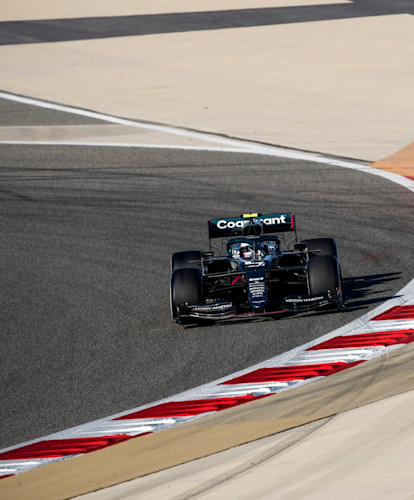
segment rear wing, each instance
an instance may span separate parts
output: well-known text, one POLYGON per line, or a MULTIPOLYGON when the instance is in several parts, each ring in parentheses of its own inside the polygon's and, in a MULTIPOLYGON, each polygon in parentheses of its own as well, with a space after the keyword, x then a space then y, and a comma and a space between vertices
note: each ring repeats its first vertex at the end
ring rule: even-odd
POLYGON ((263 234, 271 234, 292 231, 296 232, 295 213, 280 213, 278 214, 265 215, 257 214, 245 214, 239 217, 233 218, 226 218, 216 219, 208 221, 210 239, 226 237, 233 237, 242 236, 246 233, 242 230, 249 224, 260 224, 263 230, 263 234))

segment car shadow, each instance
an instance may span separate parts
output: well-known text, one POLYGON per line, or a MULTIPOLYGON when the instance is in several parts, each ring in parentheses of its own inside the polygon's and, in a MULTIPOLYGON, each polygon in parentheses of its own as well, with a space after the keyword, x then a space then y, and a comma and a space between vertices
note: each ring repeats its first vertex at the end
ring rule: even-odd
POLYGON ((386 301, 394 296, 394 293, 390 290, 385 290, 384 285, 401 278, 402 274, 401 272, 390 272, 392 273, 387 273, 371 275, 357 276, 347 278, 343 278, 343 292, 347 309, 351 309, 366 308, 373 304, 386 301), (389 295, 385 295, 387 291, 389 291, 389 295))
POLYGON ((348 313, 360 310, 367 310, 370 306, 382 303, 396 296, 390 289, 387 295, 384 285, 393 281, 400 279, 402 274, 401 272, 393 272, 380 274, 358 276, 343 278, 343 294, 345 303, 345 307, 340 309, 334 309, 309 312, 308 314, 318 315, 327 313, 334 314, 339 314, 348 313))

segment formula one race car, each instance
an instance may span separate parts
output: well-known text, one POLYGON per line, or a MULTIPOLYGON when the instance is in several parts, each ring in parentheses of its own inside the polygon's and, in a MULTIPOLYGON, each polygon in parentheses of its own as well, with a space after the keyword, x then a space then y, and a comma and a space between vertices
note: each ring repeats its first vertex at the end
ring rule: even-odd
POLYGON ((171 307, 173 320, 181 324, 200 321, 264 315, 274 315, 289 311, 303 311, 320 308, 343 308, 341 273, 335 240, 328 238, 310 239, 297 242, 295 215, 291 212, 271 215, 247 214, 234 218, 213 219, 208 222, 210 251, 186 251, 173 254, 171 260, 171 307))

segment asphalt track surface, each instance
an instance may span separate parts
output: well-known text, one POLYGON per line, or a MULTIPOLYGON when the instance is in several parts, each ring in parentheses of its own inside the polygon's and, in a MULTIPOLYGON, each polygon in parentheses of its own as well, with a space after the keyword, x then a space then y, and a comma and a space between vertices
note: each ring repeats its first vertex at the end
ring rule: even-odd
MULTIPOLYGON (((353 320, 395 294, 411 279, 410 249, 414 247, 413 217, 408 190, 380 177, 338 167, 249 154, 151 149, 101 147, 0 145, 1 255, 0 319, 2 340, 1 361, 2 368, 0 418, 2 425, 1 449, 22 442, 163 398, 253 365, 318 337, 353 320), (276 320, 238 321, 200 327, 182 327, 171 323, 169 307, 169 257, 176 250, 207 249, 207 219, 223 216, 233 216, 253 209, 262 212, 295 211, 299 238, 333 236, 338 242, 348 307, 343 312, 305 313, 276 320)), ((0 101, 2 125, 92 123, 82 117, 0 101)))

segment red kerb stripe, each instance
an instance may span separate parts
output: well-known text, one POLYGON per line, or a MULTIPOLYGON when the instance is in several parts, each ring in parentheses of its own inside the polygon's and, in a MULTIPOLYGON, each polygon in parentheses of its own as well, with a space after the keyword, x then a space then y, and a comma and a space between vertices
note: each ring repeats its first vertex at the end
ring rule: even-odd
POLYGON ((398 344, 406 344, 414 341, 414 329, 405 329, 407 330, 390 331, 344 336, 339 336, 307 349, 308 351, 315 350, 332 349, 351 348, 377 346, 386 346, 398 344))
POLYGON ((381 314, 371 319, 374 321, 387 320, 414 319, 414 305, 409 305, 405 306, 395 306, 381 314))
POLYGON ((256 397, 253 395, 245 395, 245 396, 222 398, 216 398, 199 400, 175 401, 164 403, 114 419, 115 420, 149 418, 162 418, 191 416, 214 411, 218 411, 241 404, 248 402, 254 399, 258 399, 265 396, 256 397))
POLYGON ((82 454, 97 450, 130 439, 132 436, 120 435, 107 436, 92 438, 64 439, 65 440, 46 440, 35 443, 13 450, 0 454, 0 460, 36 459, 45 458, 57 458, 71 455, 82 454))
POLYGON ((302 380, 323 376, 327 376, 356 365, 364 361, 359 361, 352 363, 340 362, 295 366, 290 366, 260 369, 233 379, 223 382, 223 384, 236 384, 261 383, 281 381, 302 380))

